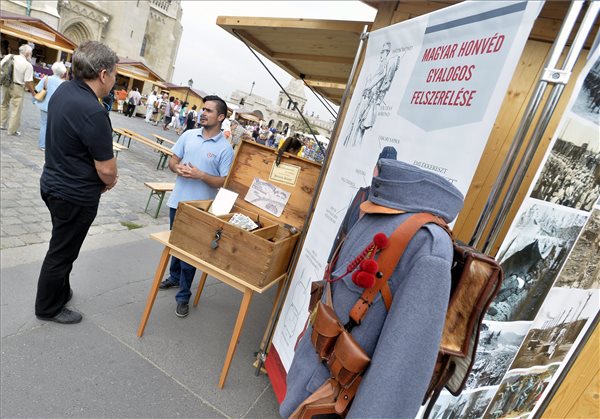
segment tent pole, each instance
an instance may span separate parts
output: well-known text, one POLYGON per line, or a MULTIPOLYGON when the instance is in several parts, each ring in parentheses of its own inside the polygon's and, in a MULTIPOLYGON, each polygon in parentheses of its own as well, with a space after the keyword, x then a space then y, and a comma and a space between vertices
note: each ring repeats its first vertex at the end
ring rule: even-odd
MULTIPOLYGON (((267 327, 265 334, 257 355, 258 361, 254 375, 258 376, 263 365, 274 334, 277 321, 283 307, 292 278, 293 273, 297 264, 303 244, 307 234, 309 222, 306 222, 293 255, 288 272, 284 281, 283 289, 275 303, 276 307, 267 327)), ((361 34, 360 40, 349 77, 340 104, 340 110, 344 109, 344 107, 350 95, 351 85, 358 67, 365 43, 368 38, 368 26, 365 25, 361 34)), ((320 191, 323 183, 326 171, 324 169, 328 167, 333 154, 332 151, 337 141, 338 132, 341 122, 338 116, 332 130, 331 141, 314 191, 320 191)), ((311 201, 307 214, 310 219, 315 209, 318 193, 315 193, 311 201)))
MULTIPOLYGON (((524 143, 526 135, 530 128, 545 92, 549 81, 544 77, 547 71, 544 71, 532 96, 528 104, 496 180, 477 223, 471 239, 468 245, 479 247, 485 228, 488 224, 491 218, 495 204, 498 200, 502 190, 508 179, 510 173, 519 151, 524 143)), ((549 57, 544 65, 544 69, 551 69, 555 68, 562 53, 565 48, 568 38, 576 22, 576 20, 583 6, 583 2, 572 2, 569 8, 568 12, 557 37, 551 48, 549 57)))
POLYGON ((548 125, 581 51, 585 41, 598 15, 600 8, 600 2, 594 1, 589 3, 587 12, 586 12, 564 62, 560 70, 545 68, 543 76, 547 81, 555 80, 550 96, 543 109, 540 117, 536 125, 530 141, 526 149, 522 160, 503 200, 489 232, 483 248, 484 253, 490 252, 506 219, 511 206, 523 181, 543 135, 548 125))

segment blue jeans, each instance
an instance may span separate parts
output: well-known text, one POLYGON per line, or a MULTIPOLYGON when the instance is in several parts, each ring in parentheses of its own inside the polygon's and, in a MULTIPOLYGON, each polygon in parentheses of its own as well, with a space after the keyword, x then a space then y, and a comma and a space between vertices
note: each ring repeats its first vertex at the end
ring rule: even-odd
MULTIPOLYGON (((168 281, 174 284, 179 284, 180 289, 175 298, 177 303, 188 303, 191 296, 191 287, 196 270, 196 268, 173 256, 171 256, 170 269, 170 274, 168 281)), ((172 229, 173 224, 176 212, 176 208, 170 208, 170 229, 172 229)))
POLYGON ((48 113, 40 110, 40 122, 39 143, 39 147, 41 148, 45 148, 45 144, 46 134, 47 123, 48 113))

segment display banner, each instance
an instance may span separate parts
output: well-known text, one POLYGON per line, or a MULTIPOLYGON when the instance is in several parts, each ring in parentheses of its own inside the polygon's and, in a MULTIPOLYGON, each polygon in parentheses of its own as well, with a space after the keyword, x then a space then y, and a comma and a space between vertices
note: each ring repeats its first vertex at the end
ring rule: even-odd
POLYGON ((398 159, 444 176, 466 195, 468 189, 530 30, 543 2, 476 1, 462 3, 370 33, 364 61, 337 143, 314 214, 276 329, 266 366, 277 396, 281 400, 285 392, 285 374, 292 362, 296 342, 306 323, 311 282, 322 278, 330 248, 350 202, 360 188, 369 187, 378 156, 385 146, 396 148, 398 159))
POLYGON ((457 398, 444 390, 429 418, 440 419, 459 417, 512 418, 533 416, 538 411, 600 312, 600 175, 600 51, 595 50, 575 85, 574 93, 531 186, 526 199, 520 208, 497 255, 506 275, 502 288, 488 310, 478 345, 476 361, 467 382, 466 390, 457 398))

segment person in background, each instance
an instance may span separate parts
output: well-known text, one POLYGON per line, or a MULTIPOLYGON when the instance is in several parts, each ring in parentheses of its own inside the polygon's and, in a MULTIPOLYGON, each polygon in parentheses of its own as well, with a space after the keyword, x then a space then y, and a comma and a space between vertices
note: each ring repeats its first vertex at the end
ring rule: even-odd
POLYGON ((193 129, 195 129, 196 125, 197 112, 196 111, 197 107, 198 106, 194 105, 192 107, 187 113, 185 120, 185 127, 182 133, 180 134, 182 134, 187 131, 193 129))
POLYGON ((179 110, 178 116, 178 120, 176 132, 179 136, 185 129, 186 123, 186 118, 188 107, 188 103, 186 102, 182 102, 182 103, 179 110))
POLYGON ((114 87, 109 94, 102 98, 102 103, 108 111, 109 113, 112 109, 115 98, 114 87))
POLYGON ((156 109, 158 110, 155 114, 155 118, 154 125, 158 125, 163 119, 165 114, 165 109, 168 102, 168 97, 167 93, 163 93, 159 99, 158 98, 156 109))
POLYGON ((242 139, 243 134, 244 135, 245 131, 242 127, 237 120, 232 120, 230 130, 231 128, 231 133, 230 144, 231 144, 233 149, 234 149, 238 146, 242 139))
POLYGON ((45 150, 45 144, 49 102, 52 96, 60 84, 64 82, 67 75, 67 71, 66 67, 62 62, 58 61, 52 65, 53 76, 47 76, 40 80, 35 89, 39 93, 44 87, 46 90, 46 95, 43 101, 36 101, 36 105, 40 111, 40 119, 39 146, 40 150, 45 150))
MULTIPOLYGON (((207 96, 203 99, 204 106, 201 118, 201 129, 186 131, 172 148, 173 154, 169 161, 169 167, 177 176, 174 189, 167 203, 170 208, 170 223, 171 229, 176 216, 177 206, 180 201, 214 199, 219 188, 223 186, 233 161, 233 151, 220 130, 221 124, 227 113, 227 107, 225 102, 217 96, 207 96)), ((179 291, 175 297, 177 304, 175 313, 179 317, 186 317, 189 312, 189 300, 191 296, 190 290, 196 269, 192 266, 172 256, 171 260, 169 277, 160 284, 159 289, 165 290, 179 285, 179 291)))
POLYGON ((257 143, 263 145, 267 144, 266 143, 267 137, 266 139, 266 134, 262 133, 261 132, 255 141, 257 143))
POLYGON ((175 99, 175 101, 173 105, 172 114, 172 118, 170 126, 174 128, 175 128, 176 132, 178 132, 180 127, 181 127, 180 119, 181 115, 182 105, 178 100, 179 99, 175 99))
POLYGON ((8 135, 14 135, 19 136, 22 134, 18 131, 21 121, 21 115, 23 104, 23 97, 26 87, 33 97, 35 95, 33 83, 33 67, 31 63, 32 51, 32 47, 28 44, 24 44, 19 47, 19 55, 8 55, 4 57, 0 63, 0 66, 10 59, 14 59, 13 64, 13 72, 11 86, 3 88, 3 96, 0 108, 0 129, 4 130, 8 128, 8 135))
POLYGON ((117 109, 118 113, 123 113, 123 106, 125 101, 127 97, 127 93, 125 89, 121 88, 116 91, 115 94, 117 102, 117 109))
POLYGON ((153 114, 155 109, 154 103, 158 100, 158 98, 155 91, 153 90, 148 96, 146 102, 146 111, 145 122, 150 123, 153 114))
POLYGON ((125 115, 131 118, 131 117, 135 116, 135 111, 137 106, 140 104, 141 100, 141 95, 139 92, 137 87, 130 91, 129 93, 127 101, 127 109, 125 115))
POLYGON ((174 109, 174 98, 175 97, 171 96, 166 104, 164 112, 163 130, 168 130, 168 126, 171 122, 173 117, 174 109))
POLYGON ((65 307, 73 295, 70 285, 70 274, 89 229, 96 216, 101 194, 113 188, 118 180, 116 159, 113 154, 112 128, 108 112, 97 99, 107 95, 115 84, 118 58, 115 52, 102 43, 94 41, 84 41, 74 52, 72 62, 74 80, 60 84, 49 102, 45 157, 45 163, 40 181, 41 197, 50 211, 52 230, 48 251, 44 259, 39 276, 35 306, 35 313, 38 319, 66 324, 79 323, 82 319, 82 315, 65 307))
POLYGON ((293 137, 288 137, 281 145, 278 151, 278 159, 286 152, 295 155, 299 156, 302 148, 302 143, 297 138, 293 137))

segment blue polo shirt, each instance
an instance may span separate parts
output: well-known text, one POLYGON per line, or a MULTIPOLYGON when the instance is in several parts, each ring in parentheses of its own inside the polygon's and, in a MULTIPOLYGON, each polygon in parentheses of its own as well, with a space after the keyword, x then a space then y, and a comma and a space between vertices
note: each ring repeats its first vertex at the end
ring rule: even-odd
MULTIPOLYGON (((203 137, 203 128, 185 131, 172 148, 173 153, 184 163, 190 162, 194 166, 212 176, 224 177, 228 175, 233 159, 234 153, 232 147, 221 132, 210 138, 203 137)), ((177 176, 174 189, 167 203, 170 208, 177 208, 179 201, 200 200, 208 200, 214 198, 218 190, 199 180, 177 176)))

